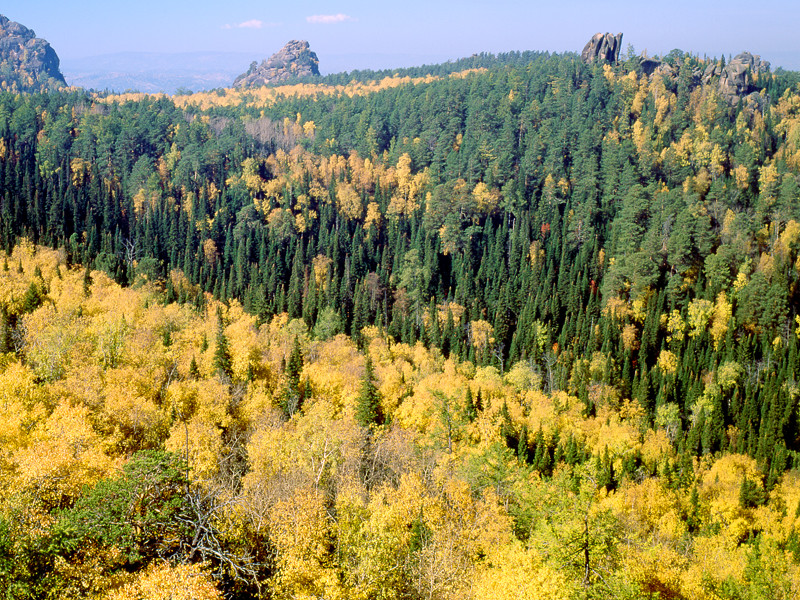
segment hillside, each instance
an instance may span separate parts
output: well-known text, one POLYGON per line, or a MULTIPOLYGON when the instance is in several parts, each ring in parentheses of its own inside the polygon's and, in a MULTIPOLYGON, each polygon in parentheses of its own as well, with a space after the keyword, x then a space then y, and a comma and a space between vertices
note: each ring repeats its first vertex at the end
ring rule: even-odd
POLYGON ((0 273, 3 424, 0 464, 0 574, 26 597, 142 597, 160 581, 192 581, 198 597, 485 598, 792 598, 800 591, 798 353, 800 329, 800 78, 744 52, 731 60, 702 58, 676 50, 663 57, 620 56, 615 52, 490 54, 409 71, 332 76, 289 84, 186 95, 0 94, 0 244, 9 254, 0 273), (121 513, 137 515, 131 527, 119 526, 121 513))

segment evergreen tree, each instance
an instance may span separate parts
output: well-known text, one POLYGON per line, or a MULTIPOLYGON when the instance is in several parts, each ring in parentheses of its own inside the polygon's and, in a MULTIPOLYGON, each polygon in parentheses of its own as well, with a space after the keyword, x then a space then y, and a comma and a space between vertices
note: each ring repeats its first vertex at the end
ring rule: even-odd
POLYGON ((382 416, 380 402, 380 395, 375 384, 375 377, 373 365, 371 358, 367 355, 364 375, 361 381, 361 386, 359 394, 356 400, 355 417, 357 423, 363 427, 368 427, 374 424, 376 425, 382 423, 382 416))
POLYGON ((224 331, 224 325, 221 311, 217 312, 217 328, 216 341, 212 364, 214 371, 219 377, 230 378, 232 371, 232 366, 228 341, 224 331))

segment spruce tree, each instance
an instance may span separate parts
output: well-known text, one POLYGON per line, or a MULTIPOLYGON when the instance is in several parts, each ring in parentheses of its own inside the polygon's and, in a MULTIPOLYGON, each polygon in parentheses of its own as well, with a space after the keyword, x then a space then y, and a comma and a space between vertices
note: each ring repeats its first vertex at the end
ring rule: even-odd
POLYGON ((230 377, 232 373, 232 366, 228 341, 224 331, 224 325, 221 312, 218 312, 218 316, 216 343, 213 359, 213 368, 215 373, 221 377, 230 377))
POLYGON ((375 377, 373 365, 370 357, 367 355, 365 370, 361 383, 361 389, 356 401, 355 420, 363 427, 380 424, 382 418, 380 404, 380 395, 375 384, 375 377))
POLYGON ((303 400, 303 396, 300 384, 300 380, 303 364, 302 354, 299 339, 295 337, 294 344, 289 359, 286 363, 284 372, 286 379, 283 391, 281 397, 281 403, 284 415, 288 419, 301 408, 303 400))

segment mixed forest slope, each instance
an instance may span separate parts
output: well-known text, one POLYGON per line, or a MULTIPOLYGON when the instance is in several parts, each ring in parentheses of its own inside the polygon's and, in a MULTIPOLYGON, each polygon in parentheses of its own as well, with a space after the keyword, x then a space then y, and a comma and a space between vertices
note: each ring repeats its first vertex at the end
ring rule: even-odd
POLYGON ((189 578, 210 595, 297 597, 502 597, 525 589, 528 597, 788 598, 798 593, 797 467, 800 444, 797 373, 800 218, 800 87, 795 73, 748 72, 747 94, 732 103, 719 84, 726 64, 673 51, 650 75, 633 55, 616 64, 583 64, 577 56, 534 53, 479 57, 418 72, 182 96, 0 95, 0 241, 7 252, 0 329, 7 391, 0 557, 21 596, 92 588, 98 595, 132 593, 159 578, 189 578), (113 496, 119 509, 143 511, 134 532, 113 525, 96 508, 113 496), (140 480, 151 481, 174 518, 162 520, 143 509, 140 480), (34 469, 43 451, 64 458, 34 469))

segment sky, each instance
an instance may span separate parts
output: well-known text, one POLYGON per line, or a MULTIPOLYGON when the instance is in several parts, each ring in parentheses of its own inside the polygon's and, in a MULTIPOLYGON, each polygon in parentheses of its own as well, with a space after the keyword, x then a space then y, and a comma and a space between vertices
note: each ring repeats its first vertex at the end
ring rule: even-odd
POLYGON ((648 3, 613 0, 444 1, 424 0, 283 1, 217 0, 140 0, 115 2, 111 0, 25 0, 0 11, 3 15, 34 30, 38 36, 47 40, 63 60, 125 52, 183 53, 188 52, 225 52, 248 53, 257 61, 270 56, 291 39, 306 39, 320 58, 320 70, 327 74, 326 57, 341 70, 411 66, 465 57, 475 53, 533 50, 557 52, 579 51, 595 32, 623 32, 623 49, 632 45, 636 53, 665 54, 675 48, 703 56, 735 55, 745 49, 771 62, 773 67, 800 70, 800 3, 795 0, 673 0, 648 3))

